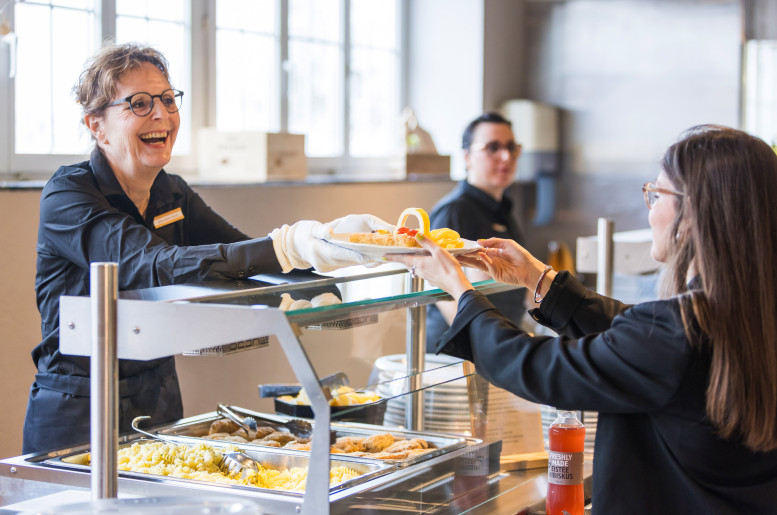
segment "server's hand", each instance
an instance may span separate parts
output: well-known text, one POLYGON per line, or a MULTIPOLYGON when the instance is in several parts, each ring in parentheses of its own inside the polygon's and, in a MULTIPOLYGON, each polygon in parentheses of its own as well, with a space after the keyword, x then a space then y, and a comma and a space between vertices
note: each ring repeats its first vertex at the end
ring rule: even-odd
POLYGON ((334 233, 366 233, 378 230, 386 230, 392 232, 396 229, 394 226, 375 216, 367 214, 361 214, 357 215, 349 215, 332 221, 327 224, 332 229, 334 233))
POLYGON ((272 231, 269 235, 272 239, 275 252, 284 273, 288 272, 293 269, 306 269, 312 267, 318 271, 325 272, 348 266, 366 263, 369 259, 361 254, 328 243, 325 239, 330 237, 333 231, 330 225, 310 220, 303 220, 291 225, 285 225, 272 231))

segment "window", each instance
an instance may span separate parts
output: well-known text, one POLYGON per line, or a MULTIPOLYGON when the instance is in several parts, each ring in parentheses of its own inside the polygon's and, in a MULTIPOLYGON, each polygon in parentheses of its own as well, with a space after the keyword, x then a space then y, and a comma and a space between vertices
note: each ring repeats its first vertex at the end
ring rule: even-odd
POLYGON ((777 86, 777 41, 771 40, 750 40, 745 43, 745 48, 743 92, 743 128, 753 134, 758 136, 771 145, 777 150, 777 94, 775 90, 777 86))
MULTIPOLYGON (((190 18, 188 0, 166 0, 162 1, 142 0, 116 0, 116 33, 115 40, 119 43, 134 41, 141 41, 152 45, 164 54, 170 65, 169 71, 171 84, 176 88, 185 92, 184 102, 188 101, 186 93, 191 94, 191 73, 189 64, 190 18)), ((191 151, 191 105, 189 109, 180 109, 181 122, 174 149, 174 155, 188 155, 191 151)))
POLYGON ((11 94, 0 96, 0 116, 6 142, 0 142, 0 174, 49 175, 55 168, 87 154, 92 145, 71 92, 86 59, 96 51, 103 40, 147 42, 162 51, 170 61, 171 83, 185 92, 181 126, 171 167, 178 173, 196 173, 196 134, 199 127, 214 126, 223 131, 286 131, 305 134, 310 171, 386 171, 398 144, 397 127, 402 102, 402 14, 406 0, 63 0, 0 0, 0 23, 7 21, 13 33, 0 41, 0 85, 11 94))
POLYGON ((17 35, 14 118, 14 152, 18 154, 84 154, 89 147, 89 139, 84 130, 79 129, 80 110, 72 100, 71 89, 84 62, 96 50, 99 39, 95 37, 96 6, 92 0, 54 1, 30 0, 15 6, 15 31, 17 35), (72 30, 75 26, 82 30, 72 30))
POLYGON ((398 9, 393 1, 358 0, 351 2, 350 23, 351 29, 349 89, 350 107, 349 111, 350 153, 355 156, 385 156, 395 152, 395 139, 398 114, 400 110, 397 78, 400 74, 400 63, 398 21, 398 9))
POLYGON ((288 33, 288 58, 285 70, 288 74, 288 130, 293 133, 303 132, 308 128, 306 146, 307 154, 319 156, 335 156, 344 153, 343 90, 344 86, 345 44, 343 30, 343 2, 334 2, 326 0, 289 0, 288 33), (333 4, 340 8, 332 8, 333 4))
POLYGON ((217 129, 228 131, 243 130, 275 131, 280 130, 306 134, 306 154, 311 157, 334 158, 337 168, 359 167, 353 159, 391 156, 396 150, 396 125, 400 110, 401 45, 400 28, 402 2, 398 0, 289 0, 279 3, 273 0, 216 0, 215 32, 217 129), (284 8, 285 16, 279 14, 279 8, 284 8))
POLYGON ((264 131, 275 132, 280 130, 280 31, 278 5, 275 0, 216 0, 215 29, 216 127, 223 131, 264 131))

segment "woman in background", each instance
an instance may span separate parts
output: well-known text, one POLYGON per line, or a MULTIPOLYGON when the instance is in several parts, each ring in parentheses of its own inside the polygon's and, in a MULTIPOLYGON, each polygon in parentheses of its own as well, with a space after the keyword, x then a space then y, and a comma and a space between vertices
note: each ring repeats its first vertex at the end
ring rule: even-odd
MULTIPOLYGON (((447 227, 456 231, 464 238, 474 240, 479 238, 496 237, 514 240, 521 245, 525 244, 518 220, 513 215, 513 202, 506 192, 515 181, 516 167, 522 148, 515 140, 511 122, 496 113, 487 112, 469 122, 462 135, 462 146, 467 175, 452 192, 441 199, 434 207, 430 215, 430 224, 432 229, 447 227)), ((431 353, 442 335, 449 327, 456 313, 456 302, 444 301, 429 306, 427 316, 427 349, 431 353)), ((518 325, 525 313, 524 300, 525 290, 519 289, 489 295, 489 300, 507 317, 518 325)), ((471 269, 467 277, 473 282, 490 279, 489 275, 471 269)))
POLYGON ((593 471, 593 511, 600 514, 774 513, 777 506, 777 274, 777 156, 765 142, 736 129, 700 125, 667 150, 657 180, 643 186, 653 237, 651 257, 666 264, 665 288, 662 300, 629 306, 587 290, 568 272, 555 273, 513 241, 496 239, 481 241, 486 250, 475 257, 459 257, 463 263, 489 273, 494 279, 534 290, 533 318, 562 335, 557 337, 531 337, 505 318, 468 282, 457 260, 423 237, 421 242, 432 256, 389 256, 415 269, 417 274, 450 293, 459 303, 456 318, 436 350, 473 361, 478 371, 491 382, 535 402, 599 412, 593 471))
MULTIPOLYGON (((88 442, 90 434, 90 359, 85 357, 63 355, 59 349, 59 299, 61 295, 88 295, 90 262, 117 262, 120 291, 216 279, 241 279, 260 274, 311 268, 323 271, 365 262, 365 257, 323 241, 333 230, 360 232, 393 227, 368 215, 354 215, 326 224, 306 220, 274 230, 269 237, 252 239, 215 213, 180 177, 166 173, 162 168, 169 163, 179 127, 183 93, 170 85, 166 58, 151 47, 129 44, 104 47, 86 66, 74 91, 95 146, 88 161, 59 168, 42 191, 37 251, 36 295, 42 322, 43 340, 31 353, 38 372, 31 387, 24 427, 23 453, 38 452, 88 442)), ((173 356, 150 361, 119 360, 119 431, 128 432, 135 416, 149 415, 156 424, 177 420, 184 415, 173 356)))

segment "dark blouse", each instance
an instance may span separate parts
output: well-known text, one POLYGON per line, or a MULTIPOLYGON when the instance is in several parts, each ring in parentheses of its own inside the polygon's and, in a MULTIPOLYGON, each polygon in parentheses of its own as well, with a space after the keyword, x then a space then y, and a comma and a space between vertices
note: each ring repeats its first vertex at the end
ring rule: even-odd
MULTIPOLYGON (((270 238, 251 239, 214 212, 180 177, 160 171, 153 184, 146 216, 142 217, 134 204, 124 192, 103 154, 95 149, 89 161, 59 168, 42 190, 37 248, 36 296, 41 318, 42 341, 31 352, 38 372, 31 388, 25 421, 23 452, 28 453, 80 443, 89 439, 89 357, 62 355, 59 350, 59 298, 63 295, 85 296, 89 294, 90 262, 117 262, 120 291, 215 279, 238 279, 262 273, 281 272, 270 238)), ((150 415, 157 424, 182 417, 182 405, 173 356, 150 361, 119 360, 120 431, 128 431, 133 416, 150 415)))
MULTIPOLYGON (((151 189, 151 196, 145 218, 141 217, 136 207, 124 192, 102 153, 95 149, 89 161, 59 168, 42 191, 37 248, 36 294, 41 317, 43 341, 32 351, 33 359, 40 372, 89 375, 88 358, 64 357, 58 351, 59 299, 61 295, 89 295, 89 268, 91 262, 118 262, 119 290, 128 290, 215 279, 247 277, 261 272, 281 272, 269 238, 251 239, 214 212, 180 177, 160 171, 151 189), (180 208, 182 220, 155 227, 154 218, 180 208)), ((131 375, 153 364, 127 361, 121 364, 120 375, 131 375)))
POLYGON ((438 346, 439 351, 474 361, 478 371, 491 382, 529 400, 568 409, 599 411, 595 443, 593 489, 593 510, 600 514, 776 513, 777 501, 777 452, 754 453, 735 441, 721 439, 705 416, 705 397, 712 352, 706 341, 690 342, 685 333, 676 298, 629 306, 591 292, 566 272, 559 272, 539 308, 531 311, 534 318, 563 336, 530 337, 501 315, 485 297, 473 290, 462 295, 455 321, 438 346))

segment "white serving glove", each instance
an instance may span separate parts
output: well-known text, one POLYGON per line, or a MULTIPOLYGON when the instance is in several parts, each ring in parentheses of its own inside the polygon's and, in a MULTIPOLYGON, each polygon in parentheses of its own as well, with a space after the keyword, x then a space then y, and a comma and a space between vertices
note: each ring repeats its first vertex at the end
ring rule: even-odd
POLYGON ((394 231, 395 227, 379 218, 368 214, 361 214, 359 215, 348 215, 332 221, 327 224, 334 233, 365 233, 380 230, 394 231))
POLYGON ((306 269, 312 267, 321 272, 327 272, 343 267, 367 263, 371 260, 362 254, 334 245, 326 241, 335 232, 368 232, 379 229, 389 229, 394 227, 373 215, 349 215, 325 224, 310 220, 299 221, 292 225, 285 225, 272 231, 269 235, 272 239, 275 252, 284 273, 294 269, 306 269))

